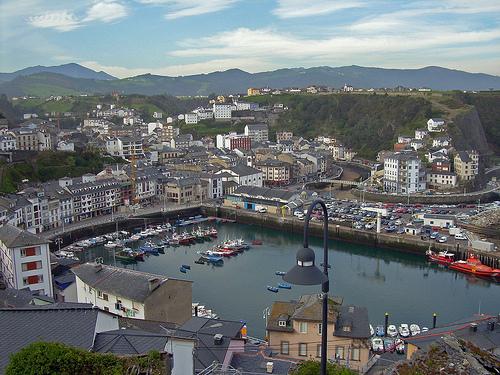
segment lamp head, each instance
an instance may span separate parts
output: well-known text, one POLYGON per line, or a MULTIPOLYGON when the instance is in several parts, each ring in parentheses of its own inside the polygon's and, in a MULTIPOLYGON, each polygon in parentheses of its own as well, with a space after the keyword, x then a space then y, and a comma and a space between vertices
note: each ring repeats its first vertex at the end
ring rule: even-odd
POLYGON ((315 265, 315 254, 313 250, 309 248, 303 248, 298 251, 296 257, 296 265, 283 276, 283 280, 292 284, 301 285, 319 285, 328 281, 328 277, 317 267, 315 265))

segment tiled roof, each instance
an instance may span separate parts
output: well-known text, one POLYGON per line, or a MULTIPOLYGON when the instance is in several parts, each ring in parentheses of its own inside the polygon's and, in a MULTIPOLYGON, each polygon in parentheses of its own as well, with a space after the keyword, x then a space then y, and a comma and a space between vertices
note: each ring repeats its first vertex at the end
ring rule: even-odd
POLYGON ((121 355, 129 355, 146 354, 152 350, 163 352, 169 337, 165 334, 157 334, 149 332, 131 329, 117 329, 119 330, 108 331, 99 333, 96 335, 93 349, 95 352, 106 353, 113 353, 121 355))
POLYGON ((76 304, 70 307, 58 306, 50 306, 10 309, 0 309, 0 330, 2 337, 0 341, 0 374, 3 372, 8 363, 10 355, 17 352, 24 347, 34 342, 41 341, 57 342, 87 350, 92 348, 99 310, 87 304, 76 304))
POLYGON ((33 298, 32 293, 28 288, 17 290, 19 289, 14 289, 10 288, 2 289, 0 287, 0 308, 12 308, 25 307, 30 305, 33 298))
POLYGON ((86 263, 72 269, 76 276, 81 279, 84 283, 104 292, 129 299, 135 301, 144 302, 148 296, 154 292, 158 287, 170 279, 161 275, 153 274, 101 264, 91 263, 86 263), (150 291, 150 282, 155 282, 154 286, 150 291))
POLYGON ((9 224, 6 224, 0 227, 0 241, 4 243, 8 248, 31 246, 44 244, 48 244, 49 241, 27 231, 25 231, 9 224))
POLYGON ((365 307, 351 306, 340 306, 334 335, 338 337, 363 338, 369 338, 371 335, 369 325, 368 311, 365 307), (346 331, 346 326, 349 329, 346 331))
POLYGON ((262 198, 267 199, 284 201, 288 202, 290 200, 295 196, 300 193, 296 191, 291 191, 280 189, 268 188, 264 187, 248 186, 239 186, 233 194, 236 195, 241 195, 245 196, 262 198))

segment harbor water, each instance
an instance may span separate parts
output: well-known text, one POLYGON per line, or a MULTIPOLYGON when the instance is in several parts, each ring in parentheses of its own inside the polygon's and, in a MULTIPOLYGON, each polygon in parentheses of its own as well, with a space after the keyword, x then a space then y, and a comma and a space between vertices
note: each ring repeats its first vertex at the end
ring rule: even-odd
MULTIPOLYGON (((302 245, 302 236, 250 225, 230 224, 216 224, 219 233, 218 238, 212 241, 188 246, 170 247, 158 256, 149 256, 145 261, 134 264, 122 264, 113 260, 113 252, 102 247, 86 250, 78 255, 82 261, 92 261, 98 257, 103 257, 105 263, 176 278, 193 280, 193 300, 211 309, 223 319, 247 321, 250 336, 265 337, 265 310, 276 300, 286 301, 299 298, 301 294, 320 293, 320 286, 293 286, 290 290, 280 289, 278 293, 267 291, 267 285, 276 286, 283 279, 275 275, 275 271, 287 271, 294 265, 296 252, 302 245), (256 245, 236 256, 224 259, 224 266, 216 266, 194 263, 200 256, 198 252, 210 249, 214 245, 225 240, 241 238, 248 243, 256 239, 264 241, 262 245, 256 245), (182 274, 178 268, 183 264, 189 264, 191 269, 182 274)), ((448 323, 479 312, 494 314, 500 313, 500 284, 458 273, 435 264, 428 263, 423 256, 383 249, 334 241, 329 242, 330 281, 330 294, 343 297, 344 303, 367 307, 372 325, 383 324, 386 311, 390 314, 390 323, 416 323, 422 326, 432 327, 432 313, 438 313, 438 325, 448 323)), ((320 238, 310 238, 310 245, 316 252, 316 265, 321 264, 323 251, 320 238)), ((192 226, 185 229, 191 232, 192 226)))

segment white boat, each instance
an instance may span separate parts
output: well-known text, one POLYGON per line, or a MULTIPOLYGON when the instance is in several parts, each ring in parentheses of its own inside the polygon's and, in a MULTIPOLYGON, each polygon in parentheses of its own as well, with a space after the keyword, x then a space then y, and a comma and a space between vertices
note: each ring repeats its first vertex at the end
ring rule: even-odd
POLYGON ((91 242, 87 240, 83 240, 76 243, 76 245, 80 247, 87 248, 91 246, 91 242))
POLYGON ((398 331, 395 325, 389 325, 387 328, 387 335, 390 337, 397 337, 398 335, 398 331))
POLYGON ((117 246, 117 244, 111 241, 108 241, 105 245, 104 243, 104 248, 109 249, 115 249, 117 246))
POLYGON ((422 333, 428 332, 429 330, 429 328, 427 327, 422 327, 421 332, 422 333))
POLYGON ((400 327, 399 325, 398 329, 400 336, 405 338, 410 336, 410 332, 409 329, 408 324, 400 324, 400 327))
POLYGON ((417 335, 421 333, 420 327, 416 324, 411 324, 409 328, 412 336, 413 336, 417 335))
POLYGON ((130 238, 131 241, 137 241, 141 239, 141 236, 136 234, 137 235, 132 235, 130 238))
POLYGON ((54 252, 56 253, 54 254, 60 258, 70 259, 74 260, 79 261, 79 258, 75 256, 74 252, 61 250, 61 251, 54 252))
POLYGON ((371 341, 372 346, 372 350, 377 353, 381 353, 384 352, 384 344, 382 339, 380 338, 373 338, 371 341))
POLYGON ((373 327, 370 323, 369 327, 370 329, 370 335, 373 336, 374 336, 375 332, 373 327))

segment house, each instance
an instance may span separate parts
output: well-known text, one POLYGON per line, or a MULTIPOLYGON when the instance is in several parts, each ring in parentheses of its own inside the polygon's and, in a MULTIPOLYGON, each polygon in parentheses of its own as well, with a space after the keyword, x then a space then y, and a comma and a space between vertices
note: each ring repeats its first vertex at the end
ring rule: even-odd
POLYGON ((263 187, 263 173, 258 169, 248 166, 241 164, 239 164, 233 167, 222 169, 215 174, 220 175, 222 179, 223 183, 226 182, 233 181, 239 185, 244 186, 252 186, 263 187))
POLYGON ((424 141, 420 139, 412 139, 410 142, 410 146, 416 151, 424 147, 425 145, 424 141))
POLYGON ((432 143, 432 147, 447 147, 451 145, 451 138, 448 136, 444 136, 442 137, 438 137, 434 138, 432 143))
POLYGON ((460 151, 455 155, 454 160, 454 168, 459 180, 464 181, 470 181, 475 179, 475 176, 479 174, 479 156, 478 151, 472 150, 470 151, 460 151))
POLYGON ((384 188, 386 192, 401 194, 410 194, 425 190, 425 171, 422 166, 421 162, 415 152, 398 152, 385 157, 384 162, 384 188))
POLYGON ((426 152, 425 156, 430 164, 431 163, 432 163, 436 160, 444 160, 448 159, 448 155, 446 150, 444 149, 440 149, 438 150, 430 150, 426 152))
POLYGON ((432 118, 427 121, 427 128, 428 132, 441 132, 444 130, 445 120, 441 118, 432 118))
POLYGON ((421 228, 410 224, 411 225, 407 225, 404 227, 405 233, 406 234, 414 235, 415 236, 420 234, 421 232, 421 228))
POLYGON ((412 137, 410 136, 398 136, 398 141, 396 142, 401 143, 407 144, 410 143, 412 141, 412 137))
POLYGON ((457 184, 457 177, 454 172, 442 171, 429 171, 426 173, 427 181, 427 185, 429 188, 440 189, 445 189, 454 188, 457 184))
POLYGON ((170 147, 174 149, 186 149, 193 145, 193 138, 192 134, 182 134, 176 136, 171 139, 170 143, 170 147))
POLYGON ((72 269, 76 277, 78 303, 90 303, 102 310, 110 312, 117 315, 142 319, 171 322, 183 325, 191 316, 192 290, 192 282, 133 270, 96 263, 86 263, 72 269))
MULTIPOLYGON (((322 308, 322 300, 315 295, 302 295, 298 301, 277 301, 273 303, 266 327, 269 346, 275 349, 281 357, 292 358, 299 360, 316 359, 321 358, 322 308)), ((370 329, 367 308, 355 306, 341 306, 342 300, 331 298, 328 307, 328 337, 329 343, 327 353, 327 358, 343 365, 349 364, 350 368, 361 372, 365 369, 372 356, 370 349, 370 329)))
POLYGON ((453 227, 455 224, 455 216, 450 215, 434 214, 424 214, 423 217, 424 221, 423 225, 426 226, 445 228, 453 227))
POLYGON ((181 177, 164 177, 159 180, 160 188, 160 193, 166 201, 181 204, 185 204, 191 202, 202 202, 207 199, 209 182, 208 182, 197 177, 189 177, 185 178, 181 177))
POLYGON ((106 141, 106 152, 113 156, 119 156, 125 158, 129 158, 133 155, 136 156, 140 156, 144 155, 142 138, 133 138, 124 136, 122 137, 118 137, 108 138, 106 141))
POLYGON ((432 171, 437 172, 450 172, 451 170, 451 165, 449 159, 445 158, 436 158, 435 160, 434 158, 431 167, 432 171))
POLYGON ((428 135, 428 130, 423 128, 420 128, 415 130, 415 139, 422 140, 428 135))
POLYGON ((3 276, 4 283, 9 287, 15 289, 22 289, 27 287, 36 294, 53 297, 52 280, 52 276, 50 267, 49 246, 49 241, 37 235, 8 224, 4 224, 0 229, 0 248, 1 272, 3 276))
POLYGON ((260 89, 256 88, 248 88, 247 91, 247 96, 252 96, 259 95, 261 94, 260 89))
POLYGON ((94 341, 98 333, 109 330, 117 330, 119 326, 118 317, 95 308, 88 304, 53 304, 55 305, 0 309, 0 331, 2 335, 0 342, 0 373, 4 373, 9 361, 9 357, 23 348, 35 342, 56 342, 88 351, 94 349, 94 341))
POLYGON ((282 141, 291 141, 293 137, 293 132, 285 131, 281 131, 283 132, 276 132, 276 142, 280 143, 282 141))
POLYGON ((4 152, 7 151, 12 151, 17 149, 17 141, 15 136, 11 134, 7 133, 8 134, 0 135, 0 151, 4 152))
POLYGON ((34 294, 28 287, 22 289, 18 289, 8 288, 0 279, 0 309, 5 308, 16 308, 38 306, 43 306, 48 305, 54 303, 54 299, 46 296, 34 294))
POLYGON ((250 138, 252 142, 267 142, 268 140, 268 128, 267 124, 261 123, 259 124, 249 124, 245 126, 244 130, 244 134, 250 138))

